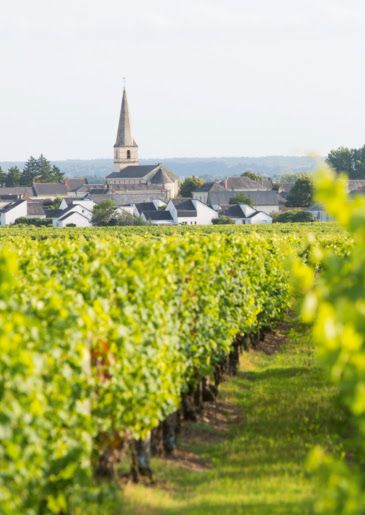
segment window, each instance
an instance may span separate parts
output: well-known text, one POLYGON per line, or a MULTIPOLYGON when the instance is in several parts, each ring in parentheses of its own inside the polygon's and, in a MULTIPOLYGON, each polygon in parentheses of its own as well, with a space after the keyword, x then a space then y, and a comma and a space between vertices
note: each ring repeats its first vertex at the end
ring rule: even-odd
POLYGON ((129 150, 127 150, 127 159, 130 160, 131 158, 131 151, 129 150))

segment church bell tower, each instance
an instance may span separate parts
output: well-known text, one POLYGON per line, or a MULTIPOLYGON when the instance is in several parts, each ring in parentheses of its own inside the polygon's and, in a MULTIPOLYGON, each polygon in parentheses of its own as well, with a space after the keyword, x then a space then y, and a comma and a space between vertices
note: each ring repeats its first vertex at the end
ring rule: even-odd
POLYGON ((129 110, 127 96, 125 87, 124 87, 117 136, 114 148, 114 166, 117 172, 128 166, 139 164, 138 157, 138 146, 133 138, 129 114, 129 110))

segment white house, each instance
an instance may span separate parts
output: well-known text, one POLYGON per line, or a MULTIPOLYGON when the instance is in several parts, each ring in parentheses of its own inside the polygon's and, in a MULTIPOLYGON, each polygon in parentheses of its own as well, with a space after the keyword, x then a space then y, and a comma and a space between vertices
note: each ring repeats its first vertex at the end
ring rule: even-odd
POLYGON ((246 204, 237 204, 220 208, 218 211, 221 216, 227 216, 233 220, 237 224, 268 224, 272 223, 272 217, 265 213, 257 210, 246 204))
POLYGON ((23 217, 27 217, 27 201, 21 199, 7 204, 0 209, 0 225, 9 225, 14 224, 17 219, 23 217))
POLYGON ((208 225, 212 224, 212 220, 218 217, 218 213, 212 208, 197 199, 172 199, 167 203, 166 211, 169 211, 172 217, 174 224, 179 225, 208 225))
POLYGON ((92 211, 84 206, 79 204, 74 204, 69 207, 53 218, 53 227, 65 227, 69 226, 84 227, 91 227, 92 211))

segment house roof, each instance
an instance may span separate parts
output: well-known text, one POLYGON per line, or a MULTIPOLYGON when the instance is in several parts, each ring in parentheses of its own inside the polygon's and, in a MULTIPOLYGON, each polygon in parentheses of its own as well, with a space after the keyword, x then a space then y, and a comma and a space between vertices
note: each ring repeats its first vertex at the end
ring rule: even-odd
POLYGON ((9 212, 16 207, 20 205, 27 200, 21 199, 14 202, 12 202, 6 205, 2 208, 0 210, 1 213, 5 213, 9 212))
MULTIPOLYGON (((228 177, 226 180, 228 189, 249 190, 261 190, 266 191, 271 188, 271 184, 270 187, 267 182, 261 181, 255 181, 247 177, 235 176, 233 177, 228 177)), ((224 185, 225 181, 223 181, 219 184, 224 185)))
POLYGON ((46 214, 42 204, 41 202, 32 202, 28 201, 27 204, 27 214, 30 216, 43 216, 46 214))
POLYGON ((161 221, 169 220, 173 220, 171 213, 168 211, 164 210, 158 211, 143 211, 143 213, 144 217, 148 220, 161 221))
POLYGON ((153 211, 157 211, 157 209, 154 203, 152 202, 139 202, 141 203, 136 203, 135 206, 140 213, 142 212, 149 211, 149 212, 153 211))
POLYGON ((62 183, 34 183, 33 185, 33 189, 37 197, 38 196, 48 195, 53 196, 58 196, 56 195, 65 196, 67 193, 67 187, 62 183))
POLYGON ((32 187, 20 186, 16 187, 1 187, 0 190, 0 196, 7 195, 11 195, 22 196, 27 195, 29 196, 33 194, 33 190, 32 187))
POLYGON ((47 218, 58 218, 63 214, 65 213, 65 210, 55 209, 45 209, 44 212, 47 218))
POLYGON ((118 178, 122 179, 135 178, 143 178, 151 172, 160 166, 158 163, 154 165, 144 165, 128 166, 124 168, 118 172, 114 172, 108 175, 106 179, 118 178))
POLYGON ((84 178, 73 178, 71 179, 65 179, 65 184, 69 192, 75 192, 77 191, 88 183, 87 182, 84 178))
POLYGON ((226 206, 222 206, 222 208, 219 214, 222 215, 234 218, 244 218, 245 216, 239 204, 235 204, 237 205, 226 206))
POLYGON ((192 200, 190 199, 172 199, 171 202, 172 202, 176 209, 187 210, 195 210, 195 206, 192 200))
POLYGON ((209 192, 209 200, 210 204, 227 205, 229 204, 229 201, 239 193, 242 193, 246 196, 250 198, 254 206, 278 206, 279 202, 279 196, 276 191, 245 191, 239 192, 224 190, 226 191, 214 192, 209 192))

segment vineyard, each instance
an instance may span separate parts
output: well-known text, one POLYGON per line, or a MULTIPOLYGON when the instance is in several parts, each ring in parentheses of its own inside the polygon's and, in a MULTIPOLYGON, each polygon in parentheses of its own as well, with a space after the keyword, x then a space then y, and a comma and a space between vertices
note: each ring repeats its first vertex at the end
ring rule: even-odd
MULTIPOLYGON (((316 246, 320 247, 322 255, 349 256, 353 241, 335 224, 278 225, 256 229, 245 227, 86 229, 4 229, 0 231, 0 341, 1 345, 0 380, 1 403, 0 408, 0 512, 6 514, 68 513, 108 495, 109 479, 115 477, 121 460, 130 460, 130 477, 136 481, 141 477, 152 477, 150 453, 174 453, 181 418, 194 419, 204 400, 215 398, 224 374, 236 372, 240 353, 265 338, 292 305, 291 265, 294 269, 305 295, 316 246)), ((322 266, 318 261, 313 266, 317 272, 322 266)))

